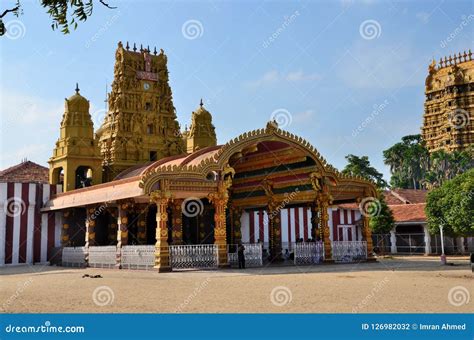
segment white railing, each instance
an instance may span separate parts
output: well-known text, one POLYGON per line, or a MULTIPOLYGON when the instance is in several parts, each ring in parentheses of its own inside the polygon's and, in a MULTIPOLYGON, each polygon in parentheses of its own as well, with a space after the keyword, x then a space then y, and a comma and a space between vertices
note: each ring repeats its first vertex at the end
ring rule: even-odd
POLYGON ((294 264, 296 265, 315 264, 323 262, 324 258, 324 246, 322 241, 318 241, 316 242, 303 242, 295 243, 294 248, 294 264))
POLYGON ((171 269, 193 269, 216 268, 218 267, 218 249, 217 245, 211 244, 205 244, 201 245, 173 245, 169 246, 170 260, 171 269))
POLYGON ((128 269, 152 269, 155 264, 155 245, 127 245, 121 247, 121 267, 128 269))
POLYGON ((332 256, 335 262, 350 262, 365 261, 367 258, 367 241, 333 241, 332 246, 332 256))
POLYGON ((85 267, 86 265, 86 259, 85 261, 86 253, 86 248, 84 247, 64 247, 62 251, 62 266, 69 267, 85 267))
MULTIPOLYGON (((247 244, 242 244, 245 248, 244 252, 245 264, 246 267, 258 267, 263 265, 263 247, 262 243, 251 243, 247 244)), ((228 245, 228 257, 229 263, 231 267, 238 267, 238 245, 228 245)))
POLYGON ((115 267, 116 263, 116 253, 117 249, 116 246, 90 246, 88 249, 89 255, 88 259, 88 263, 89 267, 102 268, 111 268, 115 267))

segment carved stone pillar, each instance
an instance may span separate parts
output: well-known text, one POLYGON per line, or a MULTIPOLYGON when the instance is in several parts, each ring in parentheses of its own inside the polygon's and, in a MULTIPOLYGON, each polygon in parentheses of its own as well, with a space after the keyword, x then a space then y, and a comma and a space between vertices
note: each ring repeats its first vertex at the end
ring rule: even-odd
POLYGON ((329 198, 327 195, 323 195, 319 201, 320 213, 320 236, 323 241, 324 245, 325 261, 332 262, 332 250, 330 237, 329 222, 329 216, 328 212, 329 202, 329 198))
POLYGON ((70 223, 71 223, 72 211, 68 209, 63 212, 63 218, 62 223, 63 221, 61 232, 61 247, 65 247, 70 245, 69 233, 70 223))
POLYGON ((118 216, 117 208, 112 208, 110 207, 106 209, 109 214, 110 218, 108 225, 108 241, 109 245, 113 245, 117 243, 117 225, 118 227, 117 220, 117 214, 118 216))
POLYGON ((173 245, 181 245, 183 244, 183 240, 182 217, 182 206, 183 200, 179 199, 181 200, 174 200, 171 206, 172 212, 171 210, 172 218, 172 241, 173 245))
POLYGON ((127 209, 128 207, 126 203, 121 203, 123 204, 119 204, 117 215, 117 232, 116 237, 117 241, 116 264, 116 268, 120 268, 121 264, 121 250, 122 246, 127 245, 128 241, 128 222, 127 209))
POLYGON ((363 236, 365 239, 367 243, 367 258, 369 259, 373 258, 373 244, 369 222, 369 217, 367 216, 362 215, 363 223, 363 236))
POLYGON ((90 207, 86 209, 86 219, 85 224, 86 228, 85 239, 85 247, 87 248, 90 246, 96 246, 95 237, 96 214, 95 216, 96 209, 94 207, 90 207))
MULTIPOLYGON (((168 205, 171 199, 171 194, 167 189, 151 192, 150 198, 157 206, 156 220, 157 222, 155 237, 156 237, 155 250, 155 264, 154 268, 160 272, 171 271, 169 254, 168 235, 168 205)), ((162 182, 159 187, 163 189, 166 185, 162 182)))
POLYGON ((311 232, 311 236, 313 240, 318 241, 321 239, 320 234, 320 229, 321 231, 320 225, 320 221, 319 208, 317 204, 316 203, 311 205, 310 210, 311 208, 311 226, 312 224, 311 232))
POLYGON ((139 245, 142 245, 146 243, 146 233, 147 213, 148 210, 146 206, 143 210, 142 208, 138 213, 137 224, 137 240, 139 245))
POLYGON ((232 228, 231 243, 235 245, 240 243, 242 239, 241 228, 241 218, 243 211, 243 209, 239 207, 233 206, 232 206, 230 210, 231 214, 232 228))
POLYGON ((227 189, 226 191, 221 191, 216 193, 212 193, 209 195, 209 199, 214 205, 215 210, 214 217, 215 224, 214 231, 214 242, 218 247, 218 261, 219 267, 224 267, 228 266, 227 249, 226 221, 226 211, 228 199, 227 189))
POLYGON ((270 257, 272 261, 281 261, 282 259, 281 231, 281 213, 280 209, 281 205, 276 202, 275 203, 273 199, 269 202, 267 211, 268 211, 269 238, 270 257))

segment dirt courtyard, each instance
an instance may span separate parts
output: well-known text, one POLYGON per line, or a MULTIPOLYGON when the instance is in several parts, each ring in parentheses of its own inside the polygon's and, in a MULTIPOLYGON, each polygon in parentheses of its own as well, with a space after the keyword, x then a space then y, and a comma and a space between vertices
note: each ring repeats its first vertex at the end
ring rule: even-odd
POLYGON ((215 312, 240 313, 280 312, 285 313, 320 313, 343 312, 348 313, 389 312, 444 312, 455 313, 472 312, 474 308, 473 296, 474 278, 466 258, 448 258, 452 266, 440 266, 438 257, 397 257, 382 259, 375 263, 338 264, 298 267, 270 267, 241 270, 233 269, 214 271, 194 271, 163 273, 151 271, 100 269, 75 269, 47 266, 32 266, 4 267, 0 269, 0 312, 12 313, 19 312, 77 312, 81 313, 138 312, 165 313, 171 312, 194 313, 211 313, 215 312), (85 274, 94 275, 101 274, 101 278, 82 277, 85 274))

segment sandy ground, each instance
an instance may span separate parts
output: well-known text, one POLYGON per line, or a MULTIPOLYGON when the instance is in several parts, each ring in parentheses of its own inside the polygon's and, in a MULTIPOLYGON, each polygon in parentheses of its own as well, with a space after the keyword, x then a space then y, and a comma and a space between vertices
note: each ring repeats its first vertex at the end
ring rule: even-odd
POLYGON ((245 270, 229 269, 217 271, 194 271, 163 273, 148 271, 101 269, 71 269, 47 266, 29 266, 8 267, 0 269, 0 310, 7 313, 20 312, 151 312, 155 313, 174 312, 281 312, 285 313, 302 312, 308 313, 327 312, 448 312, 453 313, 474 312, 474 278, 466 258, 448 258, 453 266, 440 266, 438 258, 424 257, 398 257, 381 259, 376 263, 347 264, 341 265, 334 264, 305 267, 271 267, 245 270), (103 278, 81 278, 85 274, 100 274, 103 278))

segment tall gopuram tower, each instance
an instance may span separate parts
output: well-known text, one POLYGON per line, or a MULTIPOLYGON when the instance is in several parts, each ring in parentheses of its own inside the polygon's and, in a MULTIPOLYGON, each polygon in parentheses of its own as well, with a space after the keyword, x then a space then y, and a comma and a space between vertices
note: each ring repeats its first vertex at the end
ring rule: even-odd
POLYGON ((200 105, 198 109, 192 113, 192 117, 190 129, 189 131, 185 131, 183 134, 186 142, 187 153, 191 153, 200 149, 211 146, 217 146, 217 140, 214 126, 212 123, 212 116, 209 111, 206 110, 201 99, 200 105))
POLYGON ((422 135, 427 147, 430 152, 442 149, 447 151, 462 150, 474 143, 474 62, 471 51, 470 52, 447 57, 440 59, 438 66, 434 61, 429 65, 425 91, 426 96, 423 120, 422 135))
POLYGON ((162 49, 159 55, 155 49, 152 55, 149 48, 130 49, 128 43, 125 49, 120 41, 115 56, 114 78, 111 92, 108 97, 109 110, 102 125, 96 133, 99 141, 100 151, 103 157, 104 181, 109 181, 115 178, 120 172, 135 165, 157 160, 164 157, 186 153, 172 99, 172 93, 168 81, 167 58, 162 49))
POLYGON ((78 86, 76 83, 76 94, 65 100, 65 111, 63 115, 60 127, 60 136, 53 151, 53 155, 48 162, 50 165, 49 178, 50 184, 63 184, 63 190, 64 192, 79 188, 102 183, 102 158, 100 154, 97 142, 94 138, 94 130, 92 121, 89 111, 89 101, 80 95, 78 86))

